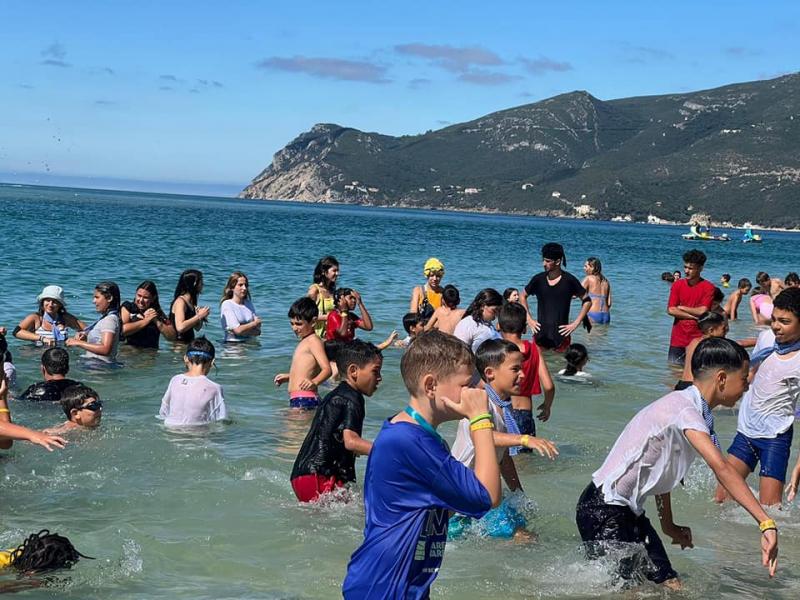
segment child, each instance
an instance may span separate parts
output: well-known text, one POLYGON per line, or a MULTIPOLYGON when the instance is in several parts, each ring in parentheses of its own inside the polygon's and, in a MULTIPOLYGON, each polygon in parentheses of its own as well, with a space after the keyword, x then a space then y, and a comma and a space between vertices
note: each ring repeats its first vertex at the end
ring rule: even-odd
POLYGON ((467 388, 475 368, 472 354, 467 346, 456 338, 438 331, 429 331, 419 335, 401 359, 401 375, 410 395, 409 404, 404 410, 385 422, 373 445, 367 464, 364 487, 366 521, 364 541, 351 558, 343 585, 344 599, 426 598, 439 570, 445 550, 449 510, 479 519, 501 500, 500 480, 486 391, 467 388), (440 423, 464 417, 474 423, 470 427, 475 453, 474 472, 453 458, 436 428, 440 423))
MULTIPOLYGON (((775 343, 754 353, 750 362, 756 371, 749 389, 742 399, 738 416, 737 433, 728 451, 727 462, 745 479, 760 461, 759 497, 762 504, 770 506, 780 504, 790 456, 796 405, 800 396, 800 288, 790 288, 783 291, 775 298, 772 319, 772 330, 775 335, 775 343)), ((715 498, 720 501, 726 497, 719 487, 715 498)))
POLYGON ((222 387, 207 377, 214 363, 215 351, 213 344, 204 337, 198 337, 189 342, 184 360, 187 371, 172 378, 162 399, 159 416, 167 427, 196 426, 227 419, 227 412, 222 387))
POLYGON ((520 297, 519 290, 516 288, 506 288, 503 293, 504 302, 509 303, 519 303, 520 297))
POLYGON ((67 419, 63 424, 46 429, 45 433, 56 434, 62 434, 77 428, 93 429, 100 425, 102 414, 102 403, 97 392, 91 388, 79 384, 68 388, 64 391, 61 401, 61 405, 67 419))
POLYGON ((69 354, 67 350, 57 347, 46 349, 42 355, 40 368, 43 380, 28 387, 19 398, 23 400, 50 402, 59 402, 65 389, 80 384, 76 381, 65 377, 69 371, 69 354))
POLYGON ((45 529, 30 535, 17 548, 6 551, 0 551, 0 569, 11 568, 23 574, 30 574, 44 572, 64 568, 69 569, 82 558, 93 560, 93 558, 82 554, 76 550, 68 538, 64 537, 45 529))
POLYGON ((300 502, 315 502, 321 496, 356 480, 355 461, 357 455, 368 455, 373 444, 361 437, 365 410, 365 397, 373 396, 381 379, 382 356, 380 350, 372 344, 358 340, 340 345, 336 351, 336 365, 343 381, 322 400, 296 459, 291 474, 291 485, 300 502))
MULTIPOLYGON (((484 341, 476 352, 475 360, 478 373, 484 382, 489 401, 491 420, 494 424, 494 443, 500 471, 510 491, 522 491, 513 458, 522 448, 534 448, 543 456, 553 459, 558 453, 552 442, 520 433, 513 415, 511 396, 520 394, 520 386, 525 376, 522 368, 523 356, 515 343, 502 339, 484 341)), ((481 523, 490 537, 527 538, 525 518, 505 499, 500 506, 488 513, 481 523)), ((476 452, 470 438, 470 420, 462 419, 459 423, 457 434, 452 450, 452 455, 467 467, 472 467, 476 452)), ((460 534, 471 519, 458 516, 451 519, 450 529, 453 534, 460 534)), ((517 305, 523 314, 522 323, 526 322, 524 307, 517 305)))
POLYGON ((440 307, 436 309, 428 322, 425 326, 425 330, 437 329, 445 333, 452 334, 464 314, 464 309, 457 309, 460 299, 460 295, 458 290, 455 286, 447 284, 444 288, 442 294, 442 303, 440 307))
POLYGON ((396 346, 401 347, 407 347, 419 334, 423 332, 426 324, 424 317, 420 313, 414 312, 409 312, 404 315, 402 320, 404 329, 407 333, 407 337, 396 342, 396 346))
POLYGON ((335 309, 328 314, 326 328, 326 339, 347 342, 352 341, 355 337, 355 328, 360 328, 366 331, 372 331, 374 325, 359 293, 349 288, 338 288, 334 295, 335 309), (361 309, 361 318, 353 312, 357 306, 361 309))
POLYGON ((2 362, 2 368, 8 383, 9 388, 16 388, 16 368, 13 362, 13 358, 11 353, 8 349, 8 344, 5 336, 7 331, 5 327, 0 327, 0 362, 2 362))
POLYGON ((698 320, 698 325, 704 337, 693 340, 686 349, 686 359, 681 379, 676 384, 674 389, 679 391, 687 388, 691 386, 693 381, 691 367, 691 358, 698 344, 704 339, 712 337, 726 337, 729 329, 727 320, 721 314, 709 311, 700 316, 698 320))
POLYGON ((564 356, 567 366, 558 372, 558 376, 565 381, 576 382, 582 380, 586 381, 591 375, 583 370, 589 360, 587 348, 582 344, 578 343, 574 343, 569 346, 564 356))
POLYGON ((711 410, 717 406, 733 407, 748 385, 748 359, 746 351, 733 341, 722 338, 708 338, 699 343, 692 358, 694 385, 685 390, 672 392, 639 411, 623 430, 600 469, 594 472, 577 505, 576 523, 590 559, 604 555, 607 549, 623 549, 630 544, 643 544, 650 561, 638 561, 629 554, 619 562, 619 575, 628 580, 642 575, 650 580, 677 589, 680 585, 661 540, 645 514, 644 504, 647 496, 655 496, 662 532, 683 548, 694 546, 690 528, 676 525, 673 520, 670 493, 686 476, 695 456, 699 454, 712 470, 720 483, 757 522, 761 531, 762 564, 769 567, 770 576, 774 575, 777 565, 778 539, 776 526, 753 495, 743 478, 723 457, 716 443, 711 410))
POLYGON ((722 304, 725 298, 724 294, 720 288, 715 286, 713 292, 711 305, 709 311, 717 313, 724 316, 725 312, 722 304))
POLYGON ((520 393, 512 395, 512 411, 520 433, 536 436, 536 428, 532 413, 532 395, 544 394, 544 400, 538 408, 538 417, 543 423, 549 419, 555 391, 550 372, 535 343, 521 339, 527 327, 527 316, 523 307, 517 303, 507 303, 501 307, 498 313, 498 326, 503 338, 517 346, 523 357, 522 370, 524 377, 520 385, 520 393))
POLYGON ((723 273, 720 280, 722 287, 727 288, 731 287, 730 286, 731 275, 728 273, 723 273))
POLYGON ((729 297, 723 310, 730 321, 738 319, 738 308, 741 302, 743 296, 749 294, 752 288, 752 284, 748 278, 741 278, 737 284, 737 288, 729 297))
POLYGON ((319 313, 317 305, 310 297, 303 297, 294 302, 288 311, 288 315, 293 332, 300 340, 294 352, 289 373, 280 373, 275 376, 274 383, 278 386, 288 381, 289 404, 291 408, 314 410, 319 405, 318 386, 332 375, 331 365, 326 355, 325 347, 321 339, 315 335, 314 327, 319 313))
POLYGON ((41 432, 11 423, 11 414, 8 404, 9 384, 4 372, 0 371, 0 449, 6 450, 11 448, 14 440, 24 440, 42 446, 51 452, 54 448, 64 449, 67 441, 56 435, 52 435, 45 432, 41 432))
POLYGON ((800 275, 795 272, 791 272, 787 274, 784 280, 785 287, 788 288, 795 287, 800 287, 800 275))

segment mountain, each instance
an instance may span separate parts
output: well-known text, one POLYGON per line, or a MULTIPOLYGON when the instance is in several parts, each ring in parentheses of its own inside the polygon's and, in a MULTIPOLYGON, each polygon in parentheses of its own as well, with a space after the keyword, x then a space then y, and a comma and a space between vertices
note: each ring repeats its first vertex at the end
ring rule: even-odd
POLYGON ((582 90, 490 114, 475 120, 419 135, 395 137, 329 124, 317 124, 274 155, 273 162, 242 191, 239 197, 392 206, 428 207, 589 218, 687 222, 702 216, 717 222, 791 228, 800 226, 800 73, 769 80, 738 84, 697 92, 603 101, 582 90))

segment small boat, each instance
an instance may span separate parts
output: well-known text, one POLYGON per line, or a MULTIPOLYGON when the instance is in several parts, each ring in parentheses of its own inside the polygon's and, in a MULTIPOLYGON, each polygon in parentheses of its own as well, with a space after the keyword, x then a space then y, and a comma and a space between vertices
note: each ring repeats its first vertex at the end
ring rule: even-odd
POLYGON ((690 229, 689 233, 682 234, 681 236, 684 240, 699 241, 712 241, 727 242, 731 239, 728 235, 724 233, 720 235, 713 235, 708 227, 703 226, 693 225, 690 229))
POLYGON ((750 228, 747 228, 743 236, 742 241, 744 243, 762 243, 763 241, 761 234, 754 234, 750 228))

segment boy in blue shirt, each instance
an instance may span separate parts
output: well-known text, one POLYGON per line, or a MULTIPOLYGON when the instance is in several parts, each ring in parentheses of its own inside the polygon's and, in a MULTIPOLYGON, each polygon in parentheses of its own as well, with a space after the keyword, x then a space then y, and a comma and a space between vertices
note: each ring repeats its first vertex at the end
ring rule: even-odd
POLYGON ((486 391, 467 388, 474 374, 474 358, 466 345, 453 336, 434 330, 419 335, 401 359, 401 375, 410 395, 409 404, 402 412, 385 422, 372 447, 365 474, 364 497, 366 515, 365 540, 352 556, 343 586, 344 599, 395 598, 428 599, 430 587, 441 565, 447 537, 448 513, 452 511, 476 518, 482 517, 501 497, 499 471, 494 448, 492 424, 486 391), (436 428, 441 422, 469 418, 471 435, 475 450, 474 472, 453 458, 436 428))

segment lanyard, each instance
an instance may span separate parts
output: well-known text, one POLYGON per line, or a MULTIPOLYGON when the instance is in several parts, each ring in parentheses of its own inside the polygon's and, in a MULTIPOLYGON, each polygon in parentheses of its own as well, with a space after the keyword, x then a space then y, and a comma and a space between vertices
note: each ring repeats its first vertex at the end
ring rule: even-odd
POLYGON ((437 439, 443 446, 447 447, 447 445, 443 438, 439 435, 435 428, 420 414, 416 410, 410 406, 406 406, 405 413, 412 417, 425 431, 437 439))

